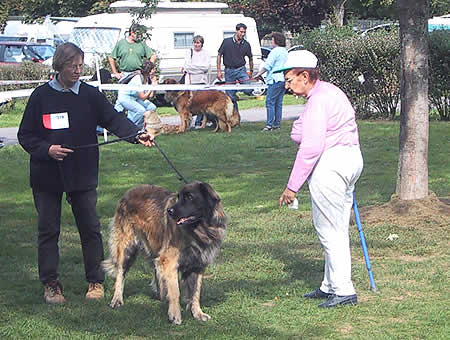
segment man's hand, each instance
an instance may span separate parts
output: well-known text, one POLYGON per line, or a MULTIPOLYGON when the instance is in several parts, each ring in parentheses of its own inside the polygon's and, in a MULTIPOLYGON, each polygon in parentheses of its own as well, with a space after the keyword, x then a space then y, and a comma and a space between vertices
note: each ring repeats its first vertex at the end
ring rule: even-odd
POLYGON ((114 77, 119 80, 123 77, 123 73, 122 73, 116 72, 118 73, 113 73, 113 77, 114 77))
POLYGON ((58 161, 63 161, 65 157, 67 157, 70 153, 74 153, 72 149, 64 148, 60 145, 51 145, 48 151, 48 155, 52 158, 58 161))
POLYGON ((142 133, 144 134, 140 134, 137 138, 137 141, 141 144, 147 147, 151 147, 155 145, 153 141, 154 141, 154 137, 147 133, 142 133))
POLYGON ((223 78, 221 70, 218 70, 217 73, 217 77, 221 82, 223 79, 223 78))
POLYGON ((295 195, 296 193, 287 188, 286 188, 282 194, 279 200, 279 204, 280 208, 283 204, 289 204, 293 202, 295 198, 295 195))

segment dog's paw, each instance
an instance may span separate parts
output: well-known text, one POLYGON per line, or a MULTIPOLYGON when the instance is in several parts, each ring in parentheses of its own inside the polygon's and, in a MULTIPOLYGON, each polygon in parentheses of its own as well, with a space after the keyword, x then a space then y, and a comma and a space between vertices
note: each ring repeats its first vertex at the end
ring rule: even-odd
POLYGON ((173 324, 176 325, 180 325, 182 323, 181 314, 178 315, 169 313, 168 317, 168 321, 173 324))
POLYGON ((210 320, 211 318, 211 316, 201 311, 199 312, 193 313, 193 316, 196 320, 203 321, 205 322, 210 320))
POLYGON ((123 304, 123 299, 119 298, 113 298, 109 306, 114 309, 121 307, 124 303, 123 304))

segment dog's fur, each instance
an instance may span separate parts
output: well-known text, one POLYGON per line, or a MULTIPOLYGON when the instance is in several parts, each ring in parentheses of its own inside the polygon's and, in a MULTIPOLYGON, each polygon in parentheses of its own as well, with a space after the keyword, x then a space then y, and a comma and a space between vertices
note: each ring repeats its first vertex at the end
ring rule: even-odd
POLYGON ((153 185, 140 185, 127 191, 118 204, 114 218, 111 224, 111 231, 109 243, 110 258, 102 263, 104 270, 116 277, 114 294, 110 306, 114 308, 120 307, 123 303, 124 276, 134 262, 140 249, 154 266, 155 276, 152 282, 152 287, 156 297, 161 300, 168 298, 168 316, 170 323, 181 324, 180 296, 178 280, 178 273, 181 273, 181 282, 186 290, 187 308, 195 319, 206 321, 210 319, 209 315, 202 312, 200 305, 200 293, 203 273, 208 265, 212 263, 219 251, 220 246, 225 236, 227 218, 222 206, 221 199, 209 184, 196 181, 183 186, 178 193, 172 193, 161 187, 153 185))
POLYGON ((179 126, 177 125, 162 124, 160 118, 155 111, 150 110, 143 113, 144 119, 144 125, 145 129, 151 136, 155 137, 160 134, 169 134, 178 133, 179 126))
MULTIPOLYGON (((233 127, 240 125, 240 117, 239 112, 235 109, 231 98, 221 91, 213 90, 202 90, 200 91, 167 91, 165 97, 168 102, 171 102, 179 114, 181 121, 179 132, 184 132, 189 126, 193 115, 204 114, 202 124, 202 128, 204 128, 206 124, 206 114, 211 114, 217 117, 217 125, 215 131, 216 133, 220 127, 223 131, 231 132, 233 127)), ((166 79, 162 84, 177 84, 177 81, 173 79, 166 79)))

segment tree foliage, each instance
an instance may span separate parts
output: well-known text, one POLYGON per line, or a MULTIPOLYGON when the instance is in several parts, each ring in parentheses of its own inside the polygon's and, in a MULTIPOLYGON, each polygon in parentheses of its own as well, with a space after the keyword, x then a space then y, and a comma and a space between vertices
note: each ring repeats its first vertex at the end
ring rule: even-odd
MULTIPOLYGON (((58 17, 81 17, 94 14, 103 13, 110 11, 109 5, 118 0, 63 0, 29 0, 25 1, 21 0, 10 0, 0 2, 0 31, 3 31, 9 16, 22 16, 25 22, 29 22, 38 21, 48 15, 58 17)), ((154 12, 159 0, 140 0, 146 6, 131 11, 137 14, 137 19, 148 18, 154 12)))
POLYGON ((91 14, 103 13, 109 11, 109 5, 116 0, 86 0, 82 1, 76 0, 29 0, 25 1, 21 0, 9 0, 0 2, 0 29, 3 30, 9 16, 23 16, 25 22, 32 22, 43 18, 48 15, 54 16, 71 17, 79 17, 91 14))
MULTIPOLYGON (((346 9, 349 14, 356 18, 368 18, 381 19, 388 18, 398 20, 398 8, 394 0, 348 0, 346 4, 346 9)), ((441 16, 450 13, 450 2, 447 0, 430 0, 430 7, 429 16, 441 16)))
MULTIPOLYGON (((240 12, 255 19, 261 37, 272 31, 290 31, 293 33, 298 33, 304 28, 312 28, 319 27, 324 18, 330 23, 336 25, 341 25, 349 18, 361 18, 384 19, 389 18, 393 20, 398 20, 398 14, 397 7, 394 0, 281 0, 277 1, 263 0, 226 0, 232 12, 240 12)), ((450 2, 447 0, 431 0, 430 5, 430 16, 437 16, 450 13, 450 2)))
POLYGON ((307 27, 311 28, 320 26, 321 21, 325 18, 326 0, 281 0, 277 1, 263 0, 227 0, 229 7, 234 11, 241 12, 247 16, 253 17, 257 23, 260 36, 263 36, 272 31, 283 31, 300 32, 302 28, 307 27))

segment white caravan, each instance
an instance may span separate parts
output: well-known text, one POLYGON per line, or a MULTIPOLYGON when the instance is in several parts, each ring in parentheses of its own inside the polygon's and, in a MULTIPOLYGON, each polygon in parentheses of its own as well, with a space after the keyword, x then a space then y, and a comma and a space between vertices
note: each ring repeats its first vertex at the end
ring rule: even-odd
MULTIPOLYGON (((246 39, 251 45, 256 72, 261 62, 261 50, 255 20, 240 14, 222 14, 221 10, 228 7, 226 3, 206 2, 180 2, 160 1, 155 12, 150 19, 145 19, 139 23, 152 28, 150 32, 152 37, 147 43, 153 49, 157 51, 160 61, 161 79, 169 77, 180 78, 186 50, 192 47, 192 38, 196 35, 202 35, 205 40, 204 48, 211 54, 210 83, 216 78, 216 63, 217 51, 224 38, 229 37, 235 33, 235 25, 243 22, 247 27, 246 39)), ((134 17, 128 12, 132 8, 144 6, 140 1, 119 1, 111 4, 114 13, 106 13, 80 18, 73 29, 70 41, 78 45, 85 53, 85 62, 89 65, 95 65, 95 54, 103 57, 111 53, 117 41, 125 37, 134 17)))
POLYGON ((26 23, 22 22, 23 18, 21 17, 14 17, 6 22, 6 26, 3 34, 0 34, 0 41, 19 41, 30 42, 45 43, 56 46, 69 38, 71 31, 78 18, 62 17, 53 17, 47 16, 42 23, 26 23))

